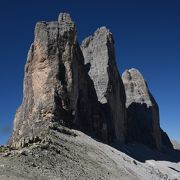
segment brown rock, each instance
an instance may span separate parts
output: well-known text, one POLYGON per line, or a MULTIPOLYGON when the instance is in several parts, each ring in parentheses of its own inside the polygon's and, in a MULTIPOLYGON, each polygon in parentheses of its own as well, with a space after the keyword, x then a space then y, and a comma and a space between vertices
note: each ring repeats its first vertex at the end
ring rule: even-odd
POLYGON ((93 103, 91 103, 94 99, 96 100, 95 92, 91 83, 90 79, 84 69, 84 61, 83 56, 77 41, 75 24, 71 19, 69 14, 61 13, 58 22, 38 22, 35 29, 35 39, 33 44, 32 44, 28 54, 28 58, 25 69, 24 88, 24 97, 23 102, 16 114, 14 122, 14 129, 12 137, 9 143, 11 144, 17 144, 22 138, 26 138, 37 135, 42 131, 48 129, 50 121, 56 121, 62 125, 70 127, 72 126, 80 129, 84 129, 88 128, 91 129, 92 119, 91 119, 93 103))

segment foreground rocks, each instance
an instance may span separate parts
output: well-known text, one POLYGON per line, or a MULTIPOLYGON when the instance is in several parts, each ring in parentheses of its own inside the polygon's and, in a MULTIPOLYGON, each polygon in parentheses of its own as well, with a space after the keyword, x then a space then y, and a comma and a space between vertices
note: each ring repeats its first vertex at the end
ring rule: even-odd
POLYGON ((175 180, 180 179, 180 153, 178 149, 174 150, 167 134, 160 128, 159 117, 159 111, 157 103, 151 94, 143 77, 139 71, 135 69, 131 69, 124 72, 121 80, 116 63, 113 37, 111 32, 105 27, 98 28, 93 35, 85 39, 80 46, 77 40, 76 27, 69 14, 65 13, 61 13, 57 21, 49 22, 37 22, 35 30, 35 39, 29 50, 27 61, 25 68, 24 87, 24 95, 22 104, 15 115, 13 133, 7 146, 0 146, 0 179, 7 180, 43 180, 94 179, 117 180, 121 179, 126 180, 149 180, 153 179, 158 180, 175 180))

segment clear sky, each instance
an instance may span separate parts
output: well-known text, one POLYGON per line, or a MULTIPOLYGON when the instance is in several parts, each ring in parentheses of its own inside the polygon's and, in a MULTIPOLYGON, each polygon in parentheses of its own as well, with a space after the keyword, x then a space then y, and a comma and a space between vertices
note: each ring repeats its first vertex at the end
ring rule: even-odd
POLYGON ((148 83, 151 91, 160 106, 161 126, 168 134, 173 139, 180 140, 180 57, 180 0, 91 0, 87 1, 83 0, 32 0, 28 1, 22 0, 1 0, 0 7, 0 90, 0 144, 7 142, 12 130, 13 120, 15 113, 22 100, 24 67, 26 60, 28 50, 33 40, 34 27, 37 21, 46 21, 57 20, 59 12, 69 12, 76 23, 78 31, 78 38, 80 42, 87 36, 91 35, 99 26, 107 26, 112 32, 114 36, 116 49, 116 55, 119 69, 121 74, 127 68, 135 67, 139 69, 144 76, 148 83))

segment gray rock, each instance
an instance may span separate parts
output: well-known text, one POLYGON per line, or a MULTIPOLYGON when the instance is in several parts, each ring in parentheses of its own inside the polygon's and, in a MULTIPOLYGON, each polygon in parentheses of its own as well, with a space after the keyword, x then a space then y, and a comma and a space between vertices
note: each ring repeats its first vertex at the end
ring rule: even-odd
POLYGON ((120 76, 118 70, 115 59, 114 41, 111 33, 106 27, 102 27, 97 29, 93 36, 87 37, 82 43, 81 48, 84 56, 85 64, 87 71, 93 82, 99 102, 104 109, 103 111, 106 115, 104 127, 109 129, 109 133, 115 133, 115 137, 118 142, 124 142, 125 130, 125 94, 123 84, 120 76))
MULTIPOLYGON (((9 142, 10 145, 16 148, 28 146, 28 144, 34 142, 34 138, 31 138, 39 135, 49 131, 51 122, 56 122, 60 125, 72 128, 78 129, 104 141, 110 143, 116 140, 123 142, 124 138, 125 104, 125 95, 121 79, 116 66, 115 59, 112 35, 106 28, 99 29, 96 33, 94 43, 98 44, 98 40, 102 47, 101 52, 94 60, 100 61, 103 67, 98 66, 100 71, 98 80, 102 101, 98 101, 99 97, 99 93, 96 93, 98 83, 94 85, 94 84, 87 72, 87 70, 84 64, 84 57, 77 41, 76 31, 76 27, 69 14, 65 13, 61 13, 57 22, 37 22, 35 29, 35 39, 29 51, 27 61, 25 68, 24 89, 24 95, 23 102, 17 112, 15 117, 13 134, 9 142), (96 59, 102 54, 102 59, 96 59)), ((94 51, 97 51, 98 46, 94 46, 94 51)), ((99 69, 95 69, 96 73, 99 69)))
POLYGON ((172 142, 174 149, 179 150, 180 150, 180 142, 175 140, 170 141, 172 142))
POLYGON ((129 69, 131 70, 127 70, 123 73, 122 78, 125 88, 127 102, 126 100, 127 114, 127 135, 127 141, 130 142, 140 142, 152 148, 162 149, 162 145, 167 145, 167 143, 163 144, 162 137, 163 136, 161 130, 159 122, 159 109, 157 104, 155 100, 149 90, 147 84, 144 79, 141 73, 136 69, 129 69))

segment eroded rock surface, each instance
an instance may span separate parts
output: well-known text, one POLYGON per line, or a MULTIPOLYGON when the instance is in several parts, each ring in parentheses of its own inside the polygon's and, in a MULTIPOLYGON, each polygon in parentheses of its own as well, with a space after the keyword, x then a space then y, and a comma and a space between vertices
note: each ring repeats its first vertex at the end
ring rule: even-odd
POLYGON ((120 142, 124 142, 125 126, 126 115, 125 112, 125 93, 123 84, 120 76, 118 70, 115 59, 114 41, 111 32, 105 27, 101 27, 95 31, 94 35, 87 38, 82 42, 81 48, 84 56, 85 64, 87 70, 89 75, 93 81, 97 96, 102 108, 104 108, 104 112, 106 115, 106 122, 105 127, 111 129, 108 131, 113 132, 114 130, 116 139, 120 142))
POLYGON ((99 29, 96 33, 97 37, 95 39, 96 44, 93 50, 99 53, 94 60, 99 64, 94 71, 94 63, 92 63, 91 71, 97 73, 98 83, 94 85, 93 79, 91 79, 84 64, 84 58, 80 47, 77 41, 76 28, 74 23, 71 19, 70 15, 66 13, 61 13, 59 17, 58 21, 48 22, 37 22, 35 29, 35 39, 29 51, 25 69, 24 88, 24 95, 23 102, 16 114, 14 122, 14 128, 12 137, 9 142, 10 146, 21 147, 30 142, 45 131, 48 131, 50 122, 57 122, 61 125, 77 129, 87 133, 108 143, 112 143, 117 140, 123 143, 124 137, 124 124, 125 118, 125 95, 121 79, 118 72, 115 61, 112 36, 110 32, 104 28, 99 29), (99 84, 100 89, 102 100, 99 100, 99 93, 96 92, 99 84), (96 46, 99 40, 100 46, 96 46), (102 50, 98 50, 102 44, 102 50))
POLYGON ((60 13, 58 21, 48 22, 37 22, 35 29, 35 37, 29 51, 25 68, 24 87, 24 94, 23 101, 15 116, 13 134, 8 144, 12 147, 20 148, 44 139, 51 129, 52 124, 56 123, 56 129, 61 126, 74 129, 80 130, 94 138, 115 146, 120 143, 137 141, 154 148, 161 149, 162 145, 172 147, 167 135, 160 129, 159 120, 159 113, 158 106, 148 89, 143 77, 137 70, 133 69, 126 71, 123 75, 123 83, 119 74, 115 58, 114 40, 112 34, 106 27, 102 27, 96 30, 94 35, 85 39, 80 47, 77 40, 76 27, 69 14, 65 13, 60 13))
POLYGON ((58 126, 59 131, 54 127, 55 129, 46 134, 46 138, 30 144, 29 145, 18 150, 10 150, 9 147, 0 147, 0 179, 3 180, 57 180, 61 179, 64 180, 72 180, 76 179, 81 180, 87 179, 88 180, 96 179, 105 180, 159 180, 171 180, 180 179, 180 157, 180 152, 169 151, 168 154, 161 153, 148 148, 142 145, 123 145, 121 151, 114 148, 103 143, 96 141, 82 132, 68 129, 63 130, 58 126), (124 148, 126 153, 122 152, 124 148), (132 155, 130 157, 126 154, 132 155), (132 157, 133 154, 135 158, 132 157))
POLYGON ((157 104, 155 100, 149 90, 147 84, 144 79, 141 73, 136 69, 129 69, 131 70, 127 70, 123 73, 122 78, 125 88, 127 102, 126 100, 127 114, 127 141, 130 142, 139 142, 144 144, 152 148, 162 149, 163 145, 167 146, 171 148, 173 146, 170 146, 167 137, 165 137, 161 130, 159 120, 159 109, 157 104), (167 142, 162 143, 165 138, 167 142))
POLYGON ((126 92, 126 99, 127 97, 126 105, 127 109, 128 133, 128 141, 133 141, 142 142, 142 143, 152 147, 157 147, 159 150, 161 147, 161 136, 159 124, 159 114, 158 107, 156 103, 150 94, 147 86, 145 81, 143 77, 139 71, 135 69, 129 69, 131 70, 127 70, 123 73, 122 77, 126 92))

